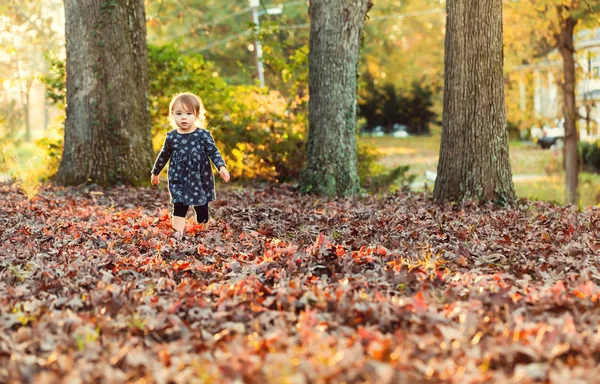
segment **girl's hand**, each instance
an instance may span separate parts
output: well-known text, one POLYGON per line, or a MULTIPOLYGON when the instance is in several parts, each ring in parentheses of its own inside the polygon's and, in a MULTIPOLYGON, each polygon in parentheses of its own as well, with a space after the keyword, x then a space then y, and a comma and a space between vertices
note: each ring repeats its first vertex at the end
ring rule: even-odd
POLYGON ((219 172, 221 176, 225 182, 229 182, 230 178, 230 176, 226 167, 222 166, 221 166, 219 170, 219 172))
POLYGON ((151 176, 151 184, 154 185, 158 185, 160 182, 159 177, 160 176, 152 174, 154 175, 151 176))

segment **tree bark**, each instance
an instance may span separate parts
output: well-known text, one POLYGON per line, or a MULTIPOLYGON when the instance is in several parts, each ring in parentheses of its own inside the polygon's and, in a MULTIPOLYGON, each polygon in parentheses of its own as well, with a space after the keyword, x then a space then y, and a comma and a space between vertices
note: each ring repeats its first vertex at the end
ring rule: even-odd
POLYGON ((452 201, 460 202, 469 200, 511 203, 515 201, 515 195, 509 158, 504 95, 502 17, 502 0, 454 0, 447 2, 447 15, 445 45, 445 67, 444 106, 439 165, 434 190, 434 197, 437 202, 452 201))
POLYGON ((65 125, 64 153, 56 179, 60 184, 73 185, 84 183, 95 183, 103 185, 128 184, 138 184, 149 179, 152 161, 151 133, 148 94, 148 72, 144 0, 65 0, 67 64, 66 68, 67 86, 67 115, 65 125))
POLYGON ((307 160, 301 176, 300 187, 302 191, 329 196, 345 196, 359 193, 359 180, 357 168, 356 133, 356 110, 357 66, 361 42, 361 35, 366 15, 372 4, 369 0, 310 0, 309 15, 311 22, 309 50, 309 135, 307 145, 307 160))
POLYGON ((573 37, 574 29, 578 21, 570 16, 564 17, 560 6, 557 13, 561 16, 560 25, 560 32, 556 37, 558 44, 558 49, 561 55, 563 62, 563 79, 562 83, 563 95, 563 104, 564 126, 565 133, 563 150, 565 173, 565 203, 575 204, 579 201, 578 185, 579 181, 578 179, 580 164, 580 159, 578 145, 579 139, 579 135, 577 127, 578 113, 576 103, 575 88, 576 80, 573 37))

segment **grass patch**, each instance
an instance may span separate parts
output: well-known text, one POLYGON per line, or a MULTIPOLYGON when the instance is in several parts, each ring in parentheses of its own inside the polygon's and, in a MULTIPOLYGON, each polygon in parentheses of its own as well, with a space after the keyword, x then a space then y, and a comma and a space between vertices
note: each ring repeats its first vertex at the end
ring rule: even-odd
MULTIPOLYGON (((563 161, 562 153, 555 153, 551 150, 543 150, 533 143, 517 141, 510 141, 509 146, 510 160, 517 196, 536 200, 551 201, 564 204, 565 198, 565 181, 562 166, 563 161)), ((441 135, 437 133, 430 136, 423 136, 403 138, 383 137, 363 137, 358 139, 376 146, 384 156, 379 160, 381 164, 390 167, 396 167, 402 165, 410 166, 408 175, 414 175, 417 182, 424 181, 425 171, 437 172, 441 135)), ((585 173, 580 173, 580 205, 585 206, 596 205, 600 200, 600 175, 585 173)), ((429 187, 433 187, 433 182, 428 182, 429 187)))
POLYGON ((33 142, 31 143, 23 143, 16 147, 10 149, 6 155, 7 161, 7 168, 1 179, 3 181, 16 181, 23 193, 30 198, 34 197, 37 193, 45 176, 47 176, 47 167, 45 161, 45 151, 33 142))

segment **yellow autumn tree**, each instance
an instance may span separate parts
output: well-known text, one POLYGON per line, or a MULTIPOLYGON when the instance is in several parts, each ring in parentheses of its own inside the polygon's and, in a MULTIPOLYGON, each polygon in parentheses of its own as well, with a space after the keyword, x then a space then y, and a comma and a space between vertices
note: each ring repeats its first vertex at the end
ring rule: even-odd
MULTIPOLYGON (((576 67, 576 48, 574 37, 578 29, 585 29, 598 22, 596 12, 600 12, 600 5, 597 1, 581 0, 513 0, 504 3, 505 11, 504 23, 507 52, 506 69, 513 69, 519 65, 537 62, 549 63, 554 55, 558 57, 561 64, 555 78, 562 91, 562 115, 564 119, 565 134, 563 151, 565 171, 565 202, 576 203, 579 198, 578 193, 580 161, 578 149, 579 133, 576 121, 580 118, 575 92, 577 82, 576 67)), ((515 109, 515 98, 508 98, 514 101, 507 107, 513 114, 515 109)), ((529 122, 532 117, 524 114, 520 117, 517 113, 517 118, 529 122)))

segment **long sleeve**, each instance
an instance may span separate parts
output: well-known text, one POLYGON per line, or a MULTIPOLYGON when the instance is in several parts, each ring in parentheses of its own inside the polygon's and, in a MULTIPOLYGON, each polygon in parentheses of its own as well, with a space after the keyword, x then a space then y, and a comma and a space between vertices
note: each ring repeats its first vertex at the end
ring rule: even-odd
POLYGON ((221 155, 210 132, 206 130, 207 136, 206 134, 205 150, 208 155, 218 170, 222 166, 227 166, 221 155))
POLYGON ((163 146, 155 162, 153 167, 152 174, 159 175, 171 157, 171 153, 169 140, 169 136, 167 135, 164 142, 163 146))

